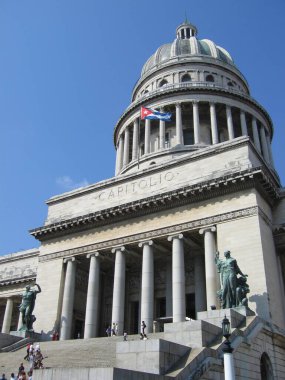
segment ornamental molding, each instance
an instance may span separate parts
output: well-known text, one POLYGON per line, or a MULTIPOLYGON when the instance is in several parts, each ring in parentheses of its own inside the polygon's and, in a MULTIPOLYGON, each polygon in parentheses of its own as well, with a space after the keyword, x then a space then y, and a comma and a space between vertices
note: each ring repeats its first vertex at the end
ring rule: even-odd
POLYGON ((264 167, 258 167, 232 173, 196 184, 185 186, 179 189, 117 206, 74 218, 68 219, 31 230, 29 233, 39 240, 44 241, 57 236, 65 236, 72 233, 84 231, 98 226, 102 226, 136 217, 150 214, 196 202, 221 196, 230 193, 251 188, 255 188, 271 203, 279 197, 277 184, 273 181, 269 171, 264 167))
POLYGON ((75 248, 63 251, 56 252, 45 255, 39 257, 39 262, 43 262, 61 258, 85 254, 96 251, 102 251, 102 256, 107 255, 109 258, 109 254, 113 247, 136 243, 149 239, 153 239, 170 235, 182 233, 186 231, 199 229, 203 227, 210 226, 214 224, 223 223, 236 219, 255 216, 259 214, 260 210, 259 206, 254 206, 217 215, 188 222, 158 229, 142 233, 132 235, 97 243, 82 247, 75 248))
POLYGON ((36 273, 35 273, 31 276, 22 277, 18 278, 14 278, 2 280, 0 282, 0 287, 5 286, 13 285, 18 284, 27 283, 31 283, 35 281, 36 279, 36 273))

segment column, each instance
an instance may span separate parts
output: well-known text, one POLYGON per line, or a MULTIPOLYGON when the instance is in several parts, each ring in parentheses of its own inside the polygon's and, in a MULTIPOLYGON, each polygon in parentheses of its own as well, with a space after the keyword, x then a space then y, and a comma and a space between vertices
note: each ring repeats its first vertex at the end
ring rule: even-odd
POLYGON ((136 119, 133 124, 133 133, 132 150, 132 161, 136 160, 138 159, 138 155, 139 137, 139 124, 138 119, 136 119))
POLYGON ((99 306, 100 284, 100 261, 99 252, 93 252, 95 253, 88 254, 86 258, 90 258, 90 266, 89 271, 88 286, 86 308, 85 325, 84 334, 84 338, 92 338, 98 336, 99 314, 99 306))
POLYGON ((243 110, 240 110, 240 118, 242 134, 244 136, 248 136, 248 132, 246 120, 245 113, 243 110))
POLYGON ((180 103, 176 103, 176 140, 176 145, 183 145, 183 139, 182 122, 182 116, 181 105, 180 103))
POLYGON ((141 300, 141 321, 144 321, 146 325, 146 333, 150 333, 153 332, 153 326, 154 304, 154 270, 153 247, 153 241, 149 241, 145 242, 139 243, 139 247, 143 247, 142 272, 142 277, 141 300))
POLYGON ((267 145, 270 159, 271 165, 274 166, 274 162, 271 148, 271 143, 269 135, 266 135, 267 145))
POLYGON ((197 254, 195 257, 194 266, 194 274, 195 296, 195 309, 196 313, 202 311, 207 311, 206 292, 205 270, 205 265, 204 260, 202 255, 197 254))
POLYGON ((17 327, 17 331, 21 331, 19 330, 21 329, 23 325, 22 314, 23 313, 19 312, 19 315, 17 327))
POLYGON ((227 125, 229 140, 235 139, 234 138, 234 134, 233 121, 232 117, 231 108, 230 106, 226 105, 226 113, 227 121, 227 125))
MULTIPOLYGON (((161 120, 159 122, 159 148, 160 150, 165 149, 165 121, 161 120)), ((164 112, 163 107, 162 109, 161 107, 160 112, 164 112)))
POLYGON ((123 153, 124 147, 123 149, 124 144, 123 137, 122 134, 119 138, 118 148, 117 149, 116 166, 116 173, 117 175, 120 171, 122 167, 123 161, 123 153))
POLYGON ((127 165, 129 162, 129 141, 130 141, 129 137, 130 137, 129 133, 129 129, 128 126, 125 130, 124 135, 124 143, 123 160, 123 166, 127 166, 127 165))
POLYGON ((4 333, 9 334, 10 332, 12 316, 13 306, 13 302, 12 298, 8 298, 6 304, 5 312, 3 322, 2 329, 2 333, 4 333))
POLYGON ((198 103, 197 101, 193 101, 193 118, 194 136, 194 144, 199 144, 200 142, 200 129, 199 116, 199 112, 198 103))
POLYGON ((144 154, 149 154, 150 152, 150 121, 149 119, 145 119, 145 143, 144 154))
POLYGON ((205 263, 206 290, 207 306, 207 310, 210 310, 212 305, 216 305, 217 301, 216 295, 217 289, 217 283, 216 279, 217 277, 217 272, 215 262, 215 254, 216 250, 215 237, 216 227, 214 226, 199 230, 199 233, 204 235, 204 241, 205 263))
POLYGON ((257 122, 255 117, 252 117, 252 128, 253 132, 254 144, 256 148, 259 152, 261 152, 261 148, 259 136, 257 122))
POLYGON ((113 294, 112 317, 112 325, 117 322, 118 326, 118 331, 119 335, 123 335, 124 324, 125 290, 125 247, 120 247, 118 248, 112 249, 112 253, 115 253, 115 266, 114 277, 113 294))
POLYGON ((64 340, 71 339, 71 333, 73 314, 74 299, 75 287, 76 263, 75 257, 64 258, 64 263, 67 263, 66 273, 64 287, 63 301, 62 308, 61 319, 60 340, 64 340))
POLYGON ((175 236, 169 236, 167 240, 172 241, 172 282, 173 304, 173 322, 178 322, 185 321, 186 314, 185 299, 185 276, 184 255, 183 236, 184 235, 180 234, 175 236))
POLYGON ((216 114, 215 105, 214 103, 210 103, 210 114, 211 126, 212 144, 216 144, 219 142, 218 139, 218 132, 217 123, 216 114))
POLYGON ((172 262, 169 260, 168 259, 166 266, 166 316, 169 317, 173 315, 172 298, 172 262))
POLYGON ((263 156, 264 157, 266 162, 269 163, 270 163, 270 158, 267 143, 265 129, 263 125, 262 124, 260 132, 261 140, 261 144, 262 148, 263 156))

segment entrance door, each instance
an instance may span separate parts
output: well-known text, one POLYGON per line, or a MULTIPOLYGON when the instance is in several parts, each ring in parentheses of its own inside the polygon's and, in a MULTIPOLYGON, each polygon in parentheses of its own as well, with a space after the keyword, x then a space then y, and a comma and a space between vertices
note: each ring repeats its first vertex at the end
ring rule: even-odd
POLYGON ((139 331, 139 301, 135 301, 130 303, 130 334, 137 334, 139 331))
POLYGON ((190 319, 194 319, 196 318, 195 315, 195 294, 193 293, 189 294, 186 294, 186 316, 192 318, 190 319))
POLYGON ((166 298, 164 297, 160 298, 157 298, 156 301, 156 318, 159 318, 166 317, 166 298))
POLYGON ((74 331, 74 337, 72 338, 77 339, 83 338, 83 336, 84 322, 82 320, 76 319, 75 318, 74 331))

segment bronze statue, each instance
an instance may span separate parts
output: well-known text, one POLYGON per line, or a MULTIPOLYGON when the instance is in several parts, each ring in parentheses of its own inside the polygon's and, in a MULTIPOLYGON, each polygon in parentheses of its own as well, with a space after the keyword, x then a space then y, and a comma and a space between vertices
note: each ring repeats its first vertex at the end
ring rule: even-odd
POLYGON ((37 284, 34 285, 38 288, 36 289, 32 289, 30 285, 27 285, 25 290, 22 295, 22 301, 19 307, 19 309, 22 315, 22 322, 23 326, 20 329, 20 331, 33 331, 33 327, 32 327, 34 320, 35 322, 35 317, 32 313, 34 309, 36 297, 37 294, 41 292, 41 287, 37 284))
POLYGON ((220 260, 219 256, 219 252, 216 253, 215 262, 221 277, 221 290, 217 293, 221 301, 221 305, 223 309, 228 308, 239 306, 245 304, 246 293, 250 292, 248 286, 246 283, 246 279, 247 275, 243 274, 240 269, 237 263, 236 259, 232 258, 229 250, 224 252, 225 260, 220 260), (238 273, 241 277, 237 278, 238 273))

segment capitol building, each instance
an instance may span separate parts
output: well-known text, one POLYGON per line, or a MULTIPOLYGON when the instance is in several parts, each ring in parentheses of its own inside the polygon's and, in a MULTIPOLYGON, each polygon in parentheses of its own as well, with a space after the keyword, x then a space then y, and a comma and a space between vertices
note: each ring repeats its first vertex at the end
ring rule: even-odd
MULTIPOLYGON (((107 327, 117 323, 118 334, 139 335, 142 320, 146 325, 146 333, 154 338, 121 347, 125 342, 117 342, 116 367, 127 373, 152 373, 147 379, 223 379, 223 366, 221 356, 221 324, 224 314, 217 296, 221 284, 215 261, 216 252, 230 251, 242 271, 248 275, 248 307, 226 310, 232 324, 236 379, 285 379, 285 373, 285 192, 275 169, 271 147, 274 129, 270 116, 263 106, 251 96, 248 82, 235 64, 230 52, 208 39, 198 39, 198 29, 187 20, 177 27, 173 41, 160 46, 142 67, 141 75, 133 89, 130 103, 114 126, 113 139, 116 152, 115 177, 53 197, 47 201, 48 211, 44 224, 31 230, 30 234, 40 242, 40 247, 0 257, 0 324, 3 334, 11 334, 21 326, 18 307, 24 287, 38 283, 42 290, 36 301, 34 330, 47 340, 55 330, 60 333, 60 342, 80 337, 84 340, 106 336, 107 327), (165 352, 160 343, 154 349, 154 342, 161 340, 172 343, 176 358, 158 366, 141 354, 140 343, 159 360, 165 352), (170 121, 142 118, 141 107, 172 115, 170 121), (181 371, 174 376, 173 367, 189 353, 189 347, 200 351, 194 359, 188 360, 181 371), (138 355, 145 364, 141 367, 132 355, 138 355)), ((114 378, 139 379, 143 377, 116 377, 114 371, 114 378)))

